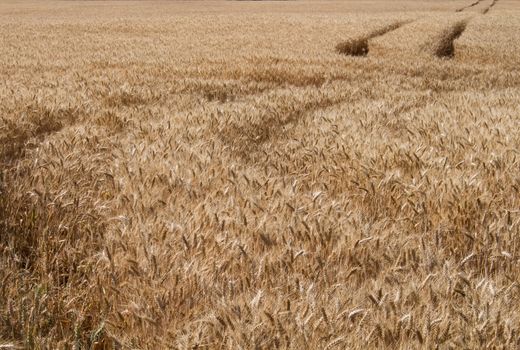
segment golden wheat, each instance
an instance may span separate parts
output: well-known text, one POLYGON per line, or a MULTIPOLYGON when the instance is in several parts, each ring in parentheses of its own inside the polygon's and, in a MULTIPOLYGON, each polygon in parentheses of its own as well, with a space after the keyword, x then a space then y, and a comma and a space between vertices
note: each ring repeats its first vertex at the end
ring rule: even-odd
POLYGON ((359 349, 367 348, 520 348, 520 179, 519 175, 520 79, 520 6, 509 0, 394 1, 208 2, 4 2, 0 4, 0 172, 0 348, 114 349, 213 348, 359 349))

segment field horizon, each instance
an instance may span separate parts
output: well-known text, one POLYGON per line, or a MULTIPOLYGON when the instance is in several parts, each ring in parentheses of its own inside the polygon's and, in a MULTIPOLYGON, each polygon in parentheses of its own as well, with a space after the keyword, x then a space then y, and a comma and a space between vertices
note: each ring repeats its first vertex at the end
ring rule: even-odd
POLYGON ((520 348, 520 133, 520 2, 508 0, 201 1, 0 1, 0 345, 0 349, 308 349, 520 348))

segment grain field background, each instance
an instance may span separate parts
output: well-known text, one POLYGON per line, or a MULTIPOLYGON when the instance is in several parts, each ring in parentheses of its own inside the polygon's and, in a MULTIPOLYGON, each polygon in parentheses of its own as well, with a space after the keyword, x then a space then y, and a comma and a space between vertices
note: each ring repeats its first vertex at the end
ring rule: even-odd
POLYGON ((0 12, 0 349, 315 349, 520 348, 520 2, 511 0, 350 0, 346 1, 1 1, 0 12))

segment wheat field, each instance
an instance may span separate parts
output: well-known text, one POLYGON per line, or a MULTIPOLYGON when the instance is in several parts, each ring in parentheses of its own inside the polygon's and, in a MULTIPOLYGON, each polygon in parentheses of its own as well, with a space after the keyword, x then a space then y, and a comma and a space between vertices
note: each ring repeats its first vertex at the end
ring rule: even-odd
POLYGON ((0 5, 0 349, 385 349, 520 348, 520 2, 512 0, 240 1, 3 1, 0 5))

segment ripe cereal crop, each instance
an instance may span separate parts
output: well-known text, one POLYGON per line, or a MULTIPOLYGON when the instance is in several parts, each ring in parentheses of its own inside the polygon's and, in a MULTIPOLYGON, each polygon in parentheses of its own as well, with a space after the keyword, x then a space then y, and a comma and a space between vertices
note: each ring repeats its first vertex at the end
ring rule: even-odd
POLYGON ((0 15, 0 349, 385 349, 520 348, 520 16, 520 2, 511 0, 348 0, 338 1, 1 1, 0 15))

